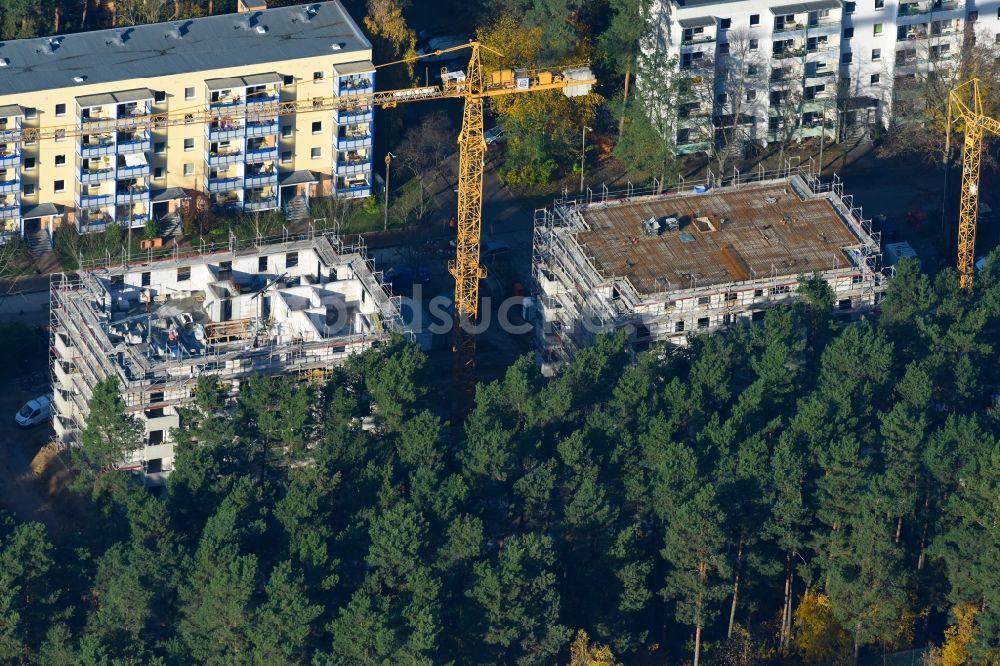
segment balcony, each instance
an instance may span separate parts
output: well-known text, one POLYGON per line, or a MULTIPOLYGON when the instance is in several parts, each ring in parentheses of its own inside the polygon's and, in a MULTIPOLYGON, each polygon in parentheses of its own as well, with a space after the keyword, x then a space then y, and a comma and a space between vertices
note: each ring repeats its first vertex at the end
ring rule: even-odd
POLYGON ((77 202, 79 208, 95 208, 113 205, 115 197, 111 193, 107 194, 87 195, 80 195, 77 202))
POLYGON ((0 202, 0 219, 20 218, 20 204, 16 202, 0 202))
POLYGON ((7 151, 6 153, 0 154, 0 167, 10 167, 19 165, 21 160, 21 155, 19 151, 14 150, 12 151, 7 151))
POLYGON ((114 154, 116 150, 115 142, 112 140, 105 140, 80 144, 79 151, 79 157, 95 157, 114 154))
POLYGON ((104 168, 102 169, 81 169, 79 176, 79 182, 87 184, 103 182, 115 179, 115 170, 111 168, 104 168))
POLYGON ((99 116, 90 115, 80 116, 80 121, 82 125, 86 125, 96 123, 106 123, 113 122, 115 119, 108 116, 98 115, 99 116))
POLYGON ((839 30, 841 23, 840 16, 836 17, 829 17, 811 22, 803 21, 784 24, 780 27, 776 25, 774 29, 773 34, 793 33, 803 31, 809 32, 818 31, 829 28, 834 28, 839 30))
POLYGON ((370 162, 367 158, 362 160, 338 161, 335 168, 337 175, 343 176, 367 172, 370 171, 370 162))
POLYGON ((338 135, 336 139, 336 148, 340 150, 349 150, 353 149, 366 148, 372 146, 372 136, 369 132, 363 134, 359 134, 340 136, 338 135))
POLYGON ((364 182, 340 186, 337 186, 336 193, 338 196, 349 197, 353 197, 370 196, 371 190, 371 184, 366 181, 364 182))
POLYGON ((148 200, 150 192, 148 186, 136 186, 126 189, 116 191, 116 203, 123 204, 142 202, 148 200))
POLYGON ((148 177, 150 173, 150 168, 148 164, 141 164, 143 165, 121 166, 117 167, 117 173, 116 178, 118 179, 144 177, 148 177))
POLYGON ((367 78, 362 78, 346 77, 339 80, 339 90, 343 93, 356 93, 368 91, 373 87, 373 83, 371 79, 367 78))
POLYGON ((210 192, 223 192, 235 190, 240 188, 242 181, 240 178, 209 178, 207 182, 207 190, 210 192))
POLYGON ((271 171, 273 172, 265 173, 247 174, 245 178, 244 187, 251 187, 276 186, 277 182, 277 171, 271 171))
POLYGON ((692 45, 712 43, 716 41, 716 38, 714 34, 705 34, 683 39, 681 41, 681 46, 688 46, 692 45))
POLYGON ((269 121, 254 121, 246 123, 246 136, 249 138, 273 135, 278 133, 278 123, 274 120, 269 121))
POLYGON ((223 127, 212 127, 210 124, 207 129, 208 137, 210 141, 228 140, 243 137, 245 133, 245 129, 242 127, 235 127, 231 126, 223 127))
POLYGON ((151 148, 151 143, 148 137, 124 139, 118 141, 117 146, 117 154, 125 154, 137 152, 148 152, 151 148))
POLYGON ((236 96, 238 97, 227 97, 218 99, 209 103, 209 109, 227 109, 236 107, 244 104, 244 98, 236 96))
POLYGON ((246 151, 246 160, 245 161, 249 163, 259 162, 277 159, 278 152, 276 147, 264 147, 246 151))
POLYGON ((252 95, 248 95, 245 102, 250 105, 257 104, 262 104, 277 103, 279 100, 279 94, 254 94, 252 95))
POLYGON ((132 228, 143 227, 146 223, 149 217, 145 214, 133 214, 129 215, 119 215, 116 220, 119 224, 128 228, 132 228))
POLYGON ((207 162, 209 166, 218 166, 230 164, 239 163, 243 161, 243 152, 240 150, 235 150, 222 153, 215 153, 208 155, 207 162))
POLYGON ((780 51, 775 51, 772 55, 772 59, 777 61, 793 59, 803 59, 806 55, 806 50, 803 48, 791 48, 780 51))
POLYGON ((244 204, 244 210, 249 211, 258 211, 276 209, 277 207, 277 200, 276 196, 271 198, 263 199, 255 201, 246 201, 244 204))
POLYGON ((340 111, 337 114, 337 123, 343 125, 366 123, 371 123, 373 119, 373 111, 368 107, 367 109, 359 109, 340 111))

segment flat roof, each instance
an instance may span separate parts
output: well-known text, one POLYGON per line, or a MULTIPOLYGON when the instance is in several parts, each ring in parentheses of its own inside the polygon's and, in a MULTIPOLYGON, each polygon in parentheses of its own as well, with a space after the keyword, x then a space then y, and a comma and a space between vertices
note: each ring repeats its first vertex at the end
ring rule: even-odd
POLYGON ((652 294, 672 290, 744 281, 757 277, 806 274, 851 266, 851 261, 844 249, 858 246, 860 242, 826 198, 800 199, 789 181, 744 185, 740 189, 696 194, 672 195, 621 204, 593 204, 580 210, 589 229, 577 233, 577 240, 596 261, 596 266, 607 276, 627 277, 639 294, 652 294), (680 222, 680 231, 664 231, 659 235, 645 236, 642 221, 652 218, 676 217, 680 222), (695 218, 708 218, 708 225, 695 218))
POLYGON ((839 0, 815 0, 815 1, 785 5, 773 7, 770 10, 772 14, 776 15, 804 13, 826 9, 831 9, 840 8, 841 4, 839 0))
POLYGON ((10 61, 0 76, 0 96, 81 85, 73 77, 86 77, 82 85, 89 85, 283 61, 325 55, 340 55, 370 50, 371 44, 338 0, 333 0, 246 13, 226 14, 194 19, 62 35, 42 38, 4 41, 0 45, 0 57, 10 61))
POLYGON ((154 95, 153 91, 147 88, 140 88, 131 90, 109 93, 103 93, 90 95, 80 96, 76 98, 78 105, 82 108, 101 106, 107 104, 111 104, 135 102, 142 100, 150 100, 154 99, 154 95))
POLYGON ((685 19, 680 19, 677 23, 683 28, 703 27, 714 26, 716 22, 714 17, 710 16, 703 17, 697 17, 685 19))
POLYGON ((277 83, 282 83, 283 77, 276 72, 259 74, 248 76, 206 79, 205 83, 209 90, 219 90, 277 83))

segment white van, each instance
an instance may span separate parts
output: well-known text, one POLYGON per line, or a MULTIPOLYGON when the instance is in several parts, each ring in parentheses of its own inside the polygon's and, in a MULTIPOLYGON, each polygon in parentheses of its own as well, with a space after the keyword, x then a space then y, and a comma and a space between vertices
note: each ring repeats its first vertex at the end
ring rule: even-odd
POLYGON ((31 400, 24 405, 15 416, 15 420, 18 426, 23 427, 30 427, 46 421, 51 417, 51 406, 53 395, 50 393, 31 400))

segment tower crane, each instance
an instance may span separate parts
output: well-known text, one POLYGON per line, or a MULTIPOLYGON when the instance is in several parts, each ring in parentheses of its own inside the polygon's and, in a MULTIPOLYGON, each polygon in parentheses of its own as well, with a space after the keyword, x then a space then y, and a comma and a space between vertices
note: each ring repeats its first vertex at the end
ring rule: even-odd
POLYGON ((948 117, 946 129, 946 155, 950 153, 951 130, 953 121, 960 121, 964 124, 963 159, 962 181, 960 199, 957 264, 961 289, 971 289, 974 277, 975 243, 978 209, 980 171, 983 148, 984 134, 988 133, 1000 137, 1000 121, 985 115, 977 77, 950 90, 948 101, 948 117))
POLYGON ((480 245, 484 167, 486 146, 484 134, 484 103, 486 98, 506 95, 558 90, 571 97, 587 94, 596 82, 587 64, 553 69, 503 69, 486 75, 479 56, 483 48, 497 55, 503 55, 476 40, 465 44, 398 61, 382 64, 378 68, 466 49, 471 50, 465 80, 442 77, 442 84, 383 91, 360 92, 344 96, 316 97, 217 109, 193 107, 168 112, 89 122, 83 127, 79 124, 41 128, 25 128, 0 132, 0 140, 29 141, 141 129, 156 130, 172 126, 232 121, 255 121, 320 112, 345 111, 373 106, 391 108, 403 103, 449 99, 464 99, 463 121, 459 136, 459 170, 456 255, 449 263, 449 271, 455 280, 455 336, 456 368, 468 372, 474 360, 475 340, 467 328, 478 316, 479 298, 479 281, 485 277, 485 270, 480 263, 480 245))

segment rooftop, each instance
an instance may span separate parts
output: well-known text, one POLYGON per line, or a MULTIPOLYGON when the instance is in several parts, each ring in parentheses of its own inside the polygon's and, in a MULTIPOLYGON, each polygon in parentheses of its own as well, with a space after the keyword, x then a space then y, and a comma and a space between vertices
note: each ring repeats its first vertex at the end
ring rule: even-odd
POLYGON ((826 197, 801 199, 790 181, 773 181, 716 192, 649 197, 644 200, 590 205, 580 208, 587 229, 577 234, 577 240, 604 274, 628 278, 639 294, 653 294, 667 290, 744 281, 756 277, 805 274, 848 267, 852 262, 846 250, 862 243, 826 197), (661 224, 660 232, 647 235, 642 221, 654 218, 661 224), (679 229, 668 229, 662 220, 673 217, 679 224, 679 229))
POLYGON ((368 51, 372 46, 338 0, 333 0, 246 13, 228 14, 185 20, 32 39, 0 42, 0 62, 5 63, 0 80, 0 96, 82 85, 89 85, 283 61, 325 55, 368 51), (76 76, 85 77, 82 84, 73 81, 76 76))

